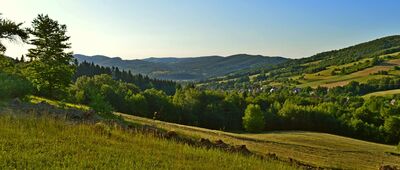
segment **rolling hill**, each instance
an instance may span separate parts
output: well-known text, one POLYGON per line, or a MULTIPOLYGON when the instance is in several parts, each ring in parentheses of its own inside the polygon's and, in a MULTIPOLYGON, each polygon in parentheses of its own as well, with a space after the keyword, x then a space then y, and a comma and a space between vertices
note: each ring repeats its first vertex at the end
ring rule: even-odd
POLYGON ((237 133, 227 132, 177 124, 160 121, 155 121, 150 119, 119 113, 115 114, 120 115, 127 121, 139 124, 157 127, 166 130, 172 130, 178 133, 197 138, 207 138, 213 140, 222 140, 230 144, 244 144, 248 147, 250 151, 263 155, 276 155, 282 159, 287 159, 291 158, 316 167, 323 167, 329 169, 377 169, 382 165, 388 164, 400 166, 400 157, 396 155, 396 147, 394 146, 375 143, 334 135, 323 133, 300 131, 279 131, 253 134, 249 133, 237 133))
POLYGON ((112 58, 105 56, 98 55, 94 56, 88 56, 77 54, 73 56, 80 62, 87 61, 103 66, 118 67, 125 70, 130 70, 134 73, 138 73, 148 75, 153 78, 174 80, 191 81, 203 80, 212 77, 223 76, 230 73, 242 70, 261 68, 268 68, 277 64, 283 63, 290 60, 282 57, 269 57, 258 55, 253 55, 241 54, 224 57, 218 56, 192 57, 193 58, 149 58, 141 60, 124 60, 118 57, 112 58))
POLYGON ((314 88, 320 86, 330 87, 342 86, 347 84, 352 81, 365 82, 372 79, 379 79, 385 77, 395 77, 400 76, 395 69, 399 65, 400 53, 400 35, 395 35, 377 39, 341 49, 324 52, 305 58, 292 60, 278 65, 274 67, 254 69, 250 72, 237 72, 225 76, 214 78, 201 82, 200 86, 216 88, 231 89, 239 86, 242 88, 255 88, 265 86, 275 86, 288 85, 301 87, 305 87, 309 86, 314 88))
MULTIPOLYGON (((0 137, 7 140, 0 140, 0 167, 42 168, 46 167, 59 168, 94 168, 107 169, 115 167, 141 169, 185 169, 185 165, 189 164, 193 167, 201 167, 209 169, 300 169, 294 161, 313 169, 317 168, 328 169, 377 169, 383 165, 400 166, 400 158, 395 146, 375 143, 330 134, 304 131, 273 131, 262 133, 227 132, 171 123, 115 112, 116 118, 111 115, 95 118, 101 123, 89 123, 95 121, 90 119, 81 124, 79 119, 72 123, 69 117, 57 114, 71 114, 67 112, 29 113, 19 111, 22 107, 17 110, 0 109, 0 137), (248 156, 240 154, 232 153, 217 149, 208 149, 204 147, 197 147, 182 143, 178 140, 157 137, 154 130, 166 132, 173 132, 182 137, 195 141, 206 139, 212 141, 220 141, 224 145, 236 146, 245 145, 254 156, 248 156), (117 124, 108 124, 106 119, 115 122, 123 121, 130 127, 142 127, 148 130, 125 130, 117 124), (269 159, 258 159, 264 156, 269 159), (56 162, 64 162, 62 165, 56 162), (135 162, 133 167, 131 162, 135 162)), ((82 110, 88 110, 86 106, 70 104, 37 97, 32 97, 29 102, 40 104, 46 103, 59 108, 76 108, 82 110)))

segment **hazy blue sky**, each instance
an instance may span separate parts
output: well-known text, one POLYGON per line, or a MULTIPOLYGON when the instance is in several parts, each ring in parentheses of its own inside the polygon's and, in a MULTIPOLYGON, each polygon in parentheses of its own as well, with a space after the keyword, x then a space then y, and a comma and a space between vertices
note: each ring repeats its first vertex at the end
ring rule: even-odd
MULTIPOLYGON (((32 20, 39 13, 47 14, 61 23, 67 25, 74 53, 79 53, 91 55, 100 54, 111 56, 119 56, 126 59, 170 56, 183 57, 187 56, 226 55, 242 53, 285 56, 295 58, 306 57, 319 52, 343 47, 389 35, 400 34, 400 0, 394 0, 139 0, 12 0, 0 0, 0 12, 5 17, 20 22, 25 22, 24 26, 29 27, 32 20)), ((16 56, 26 53, 25 46, 21 44, 7 44, 7 55, 16 56)))

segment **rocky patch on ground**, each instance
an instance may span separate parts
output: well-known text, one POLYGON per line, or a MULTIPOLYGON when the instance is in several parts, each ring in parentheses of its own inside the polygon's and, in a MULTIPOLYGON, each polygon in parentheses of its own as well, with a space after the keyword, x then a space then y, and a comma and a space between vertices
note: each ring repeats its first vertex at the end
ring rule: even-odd
POLYGON ((18 98, 14 98, 16 99, 11 100, 8 106, 4 108, 1 109, 0 112, 6 113, 8 111, 12 110, 12 113, 17 114, 35 114, 36 116, 47 115, 56 118, 64 118, 68 120, 81 121, 91 122, 95 122, 99 120, 99 117, 98 117, 93 110, 86 111, 73 108, 61 108, 57 107, 45 102, 41 102, 37 104, 23 102, 18 98))

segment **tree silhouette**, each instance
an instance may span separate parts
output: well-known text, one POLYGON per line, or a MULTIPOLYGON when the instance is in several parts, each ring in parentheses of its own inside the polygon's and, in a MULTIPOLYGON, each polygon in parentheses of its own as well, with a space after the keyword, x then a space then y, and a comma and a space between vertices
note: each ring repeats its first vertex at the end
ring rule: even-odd
MULTIPOLYGON (((2 18, 0 12, 0 39, 5 39, 9 40, 14 41, 18 40, 18 38, 24 42, 29 38, 27 31, 25 29, 21 28, 22 23, 16 23, 10 20, 2 18)), ((0 42, 0 53, 4 53, 6 51, 6 47, 0 42)))

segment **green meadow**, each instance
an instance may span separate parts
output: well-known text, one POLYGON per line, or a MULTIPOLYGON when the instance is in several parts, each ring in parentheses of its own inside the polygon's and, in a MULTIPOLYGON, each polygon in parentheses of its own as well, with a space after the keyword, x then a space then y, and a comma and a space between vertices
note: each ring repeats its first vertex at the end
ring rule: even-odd
POLYGON ((0 114, 0 169, 297 169, 280 162, 262 160, 258 158, 239 154, 228 153, 220 150, 200 148, 193 147, 171 140, 157 138, 151 135, 135 132, 128 132, 116 127, 112 127, 81 123, 75 123, 60 119, 55 119, 47 116, 39 117, 33 115, 6 113, 0 114))

